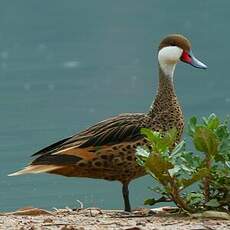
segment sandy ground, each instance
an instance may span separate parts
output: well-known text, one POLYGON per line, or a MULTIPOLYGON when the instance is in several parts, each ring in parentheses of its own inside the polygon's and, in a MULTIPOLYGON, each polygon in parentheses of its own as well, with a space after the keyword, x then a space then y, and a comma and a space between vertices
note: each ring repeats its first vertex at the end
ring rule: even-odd
POLYGON ((140 230, 145 229, 158 230, 178 230, 215 230, 213 229, 222 230, 230 230, 230 220, 217 220, 201 218, 194 218, 186 216, 180 216, 160 211, 150 211, 146 209, 135 211, 129 214, 121 211, 111 210, 101 210, 96 208, 80 209, 74 210, 68 209, 64 209, 52 211, 48 211, 34 208, 28 208, 24 209, 21 209, 15 212, 7 213, 0 213, 0 229, 15 230, 19 229, 24 230, 49 229, 54 230, 58 229, 63 230, 91 230, 95 229, 106 230, 120 229, 131 230, 140 230))

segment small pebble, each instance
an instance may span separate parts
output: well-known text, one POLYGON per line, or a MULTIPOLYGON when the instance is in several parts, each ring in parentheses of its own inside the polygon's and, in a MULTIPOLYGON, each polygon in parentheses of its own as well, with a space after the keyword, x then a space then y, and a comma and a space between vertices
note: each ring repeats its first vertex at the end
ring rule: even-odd
POLYGON ((206 229, 208 228, 203 225, 195 225, 193 226, 192 226, 191 230, 208 230, 206 229))
POLYGON ((144 222, 137 222, 136 225, 138 226, 142 225, 140 226, 146 226, 146 223, 144 222))
POLYGON ((53 219, 49 218, 45 218, 47 219, 44 219, 43 223, 52 223, 53 221, 53 219))

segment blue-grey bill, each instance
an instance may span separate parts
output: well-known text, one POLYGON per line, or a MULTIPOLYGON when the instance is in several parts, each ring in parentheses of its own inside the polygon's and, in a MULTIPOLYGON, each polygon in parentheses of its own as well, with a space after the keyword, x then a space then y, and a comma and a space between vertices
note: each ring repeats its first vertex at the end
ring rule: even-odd
POLYGON ((208 68, 207 65, 206 65, 200 61, 196 58, 190 53, 191 59, 191 63, 190 64, 195 67, 198 68, 203 69, 207 69, 208 68))

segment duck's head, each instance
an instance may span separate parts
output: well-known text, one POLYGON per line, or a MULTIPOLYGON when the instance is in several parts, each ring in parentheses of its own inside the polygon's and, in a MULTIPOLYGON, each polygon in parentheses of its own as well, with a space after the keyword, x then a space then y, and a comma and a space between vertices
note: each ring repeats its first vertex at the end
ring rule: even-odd
POLYGON ((191 44, 189 40, 185 37, 181 35, 177 34, 173 34, 164 38, 161 42, 159 46, 158 59, 160 66, 163 72, 167 75, 173 75, 174 70, 177 63, 180 61, 184 62, 191 65, 191 66, 202 69, 207 69, 207 66, 196 58, 194 56, 191 49, 191 44))

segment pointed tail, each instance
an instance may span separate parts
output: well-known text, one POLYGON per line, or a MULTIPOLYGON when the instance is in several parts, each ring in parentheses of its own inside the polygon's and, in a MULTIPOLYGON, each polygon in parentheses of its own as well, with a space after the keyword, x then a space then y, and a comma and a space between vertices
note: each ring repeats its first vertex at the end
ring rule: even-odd
POLYGON ((15 176, 27 174, 36 174, 41 173, 48 172, 58 169, 62 168, 64 166, 52 165, 30 165, 26 167, 25 168, 14 173, 9 174, 8 176, 15 176))

